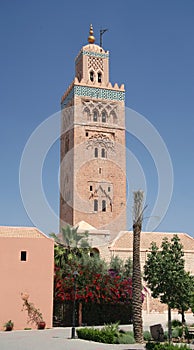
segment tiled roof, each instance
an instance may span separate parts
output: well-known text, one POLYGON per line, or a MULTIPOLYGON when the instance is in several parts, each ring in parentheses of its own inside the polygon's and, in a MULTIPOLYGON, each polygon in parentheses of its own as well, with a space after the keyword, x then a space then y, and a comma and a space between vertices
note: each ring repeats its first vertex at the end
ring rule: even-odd
POLYGON ((74 226, 74 227, 78 227, 76 226, 80 227, 78 228, 78 232, 80 230, 89 230, 87 231, 91 230, 95 230, 97 229, 88 223, 84 221, 81 221, 74 226))
POLYGON ((0 238, 6 237, 13 238, 48 238, 45 234, 40 231, 35 227, 18 227, 4 226, 0 226, 0 238))
MULTIPOLYGON (((185 233, 177 233, 157 232, 141 232, 140 249, 141 250, 148 250, 150 247, 152 242, 155 242, 158 247, 160 247, 163 239, 165 237, 170 241, 175 233, 179 237, 183 246, 184 251, 188 251, 190 250, 194 251, 194 238, 185 233)), ((121 231, 118 235, 113 241, 110 246, 110 250, 132 250, 133 248, 133 232, 131 231, 121 231)))

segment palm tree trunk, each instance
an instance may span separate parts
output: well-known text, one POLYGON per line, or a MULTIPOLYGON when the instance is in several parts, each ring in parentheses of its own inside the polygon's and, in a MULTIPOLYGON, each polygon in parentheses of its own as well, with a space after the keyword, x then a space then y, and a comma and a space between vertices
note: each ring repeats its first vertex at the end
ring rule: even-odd
POLYGON ((141 228, 138 224, 134 224, 133 227, 133 275, 132 279, 133 293, 132 301, 133 315, 133 328, 135 341, 138 343, 142 343, 143 341, 143 331, 142 310, 142 291, 141 276, 140 255, 140 238, 141 228))
POLYGON ((144 196, 142 191, 134 192, 134 196, 133 219, 133 264, 132 287, 132 292, 133 290, 132 299, 133 321, 133 328, 135 341, 138 343, 143 343, 143 331, 142 310, 142 289, 141 276, 140 253, 140 240, 142 224, 143 216, 142 218, 143 212, 143 207, 142 209, 143 201, 143 196, 144 196))

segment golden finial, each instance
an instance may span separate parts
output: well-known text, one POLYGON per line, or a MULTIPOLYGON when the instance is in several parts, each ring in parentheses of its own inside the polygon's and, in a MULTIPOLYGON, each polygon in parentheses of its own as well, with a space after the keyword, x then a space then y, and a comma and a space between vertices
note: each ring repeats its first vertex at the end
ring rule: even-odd
POLYGON ((93 27, 91 23, 90 28, 89 34, 90 34, 88 38, 88 42, 91 44, 93 44, 95 41, 95 37, 93 35, 93 27))

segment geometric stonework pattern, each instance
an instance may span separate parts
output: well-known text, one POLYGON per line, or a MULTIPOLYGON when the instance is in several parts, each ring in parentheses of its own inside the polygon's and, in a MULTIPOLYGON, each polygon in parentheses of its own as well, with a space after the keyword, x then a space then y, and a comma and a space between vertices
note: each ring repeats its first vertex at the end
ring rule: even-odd
POLYGON ((114 150, 114 145, 113 141, 111 141, 109 137, 105 135, 101 134, 94 134, 96 135, 92 135, 89 139, 86 146, 86 149, 97 147, 99 146, 105 148, 107 150, 114 150))
POLYGON ((88 67, 89 69, 92 68, 97 71, 99 68, 102 72, 103 70, 103 59, 101 58, 91 57, 91 55, 88 59, 88 67))

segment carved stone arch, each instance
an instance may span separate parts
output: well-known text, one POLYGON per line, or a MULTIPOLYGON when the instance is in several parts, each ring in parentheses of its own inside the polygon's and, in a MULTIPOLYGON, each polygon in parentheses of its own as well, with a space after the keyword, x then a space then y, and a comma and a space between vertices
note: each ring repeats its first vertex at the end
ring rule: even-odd
POLYGON ((110 122, 114 124, 118 124, 118 120, 116 112, 113 110, 110 112, 110 122))
POLYGON ((91 118, 90 113, 90 109, 87 107, 85 107, 83 111, 84 120, 90 121, 91 118))
POLYGON ((95 73, 94 69, 90 69, 89 74, 89 81, 93 83, 95 82, 95 73))
POLYGON ((108 114, 105 108, 104 108, 101 113, 101 120, 104 124, 105 123, 107 122, 108 114))
POLYGON ((103 74, 101 70, 98 70, 97 73, 97 81, 98 83, 102 83, 103 81, 103 74))
POLYGON ((92 121, 94 122, 98 122, 99 120, 99 112, 97 108, 95 107, 92 111, 92 121))

